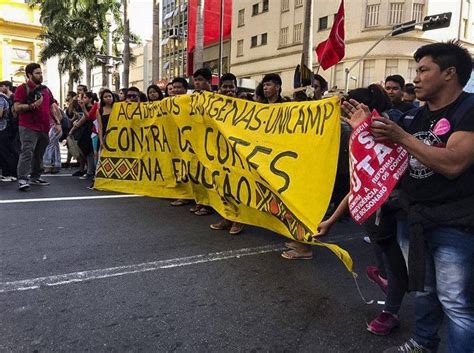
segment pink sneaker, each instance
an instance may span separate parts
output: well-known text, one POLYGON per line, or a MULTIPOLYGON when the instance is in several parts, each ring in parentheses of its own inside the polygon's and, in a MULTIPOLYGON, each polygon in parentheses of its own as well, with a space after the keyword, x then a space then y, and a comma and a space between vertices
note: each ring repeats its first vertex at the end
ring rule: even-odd
POLYGON ((368 324, 367 329, 370 332, 376 335, 384 336, 390 334, 392 330, 400 326, 400 321, 398 317, 390 313, 384 311, 368 324))
POLYGON ((374 283, 378 285, 384 293, 386 295, 387 295, 388 289, 388 280, 380 276, 378 268, 374 266, 368 266, 366 269, 366 273, 369 280, 374 283))

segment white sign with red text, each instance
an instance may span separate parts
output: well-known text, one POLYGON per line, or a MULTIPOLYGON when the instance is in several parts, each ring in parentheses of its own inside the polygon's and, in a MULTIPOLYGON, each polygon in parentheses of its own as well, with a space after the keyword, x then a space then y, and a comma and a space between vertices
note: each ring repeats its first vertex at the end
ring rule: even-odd
POLYGON ((357 223, 361 224, 369 218, 386 200, 406 170, 408 165, 408 152, 402 147, 397 145, 380 143, 375 141, 370 128, 373 116, 374 118, 380 115, 374 110, 370 116, 352 132, 350 139, 350 152, 351 174, 350 186, 349 209, 352 217, 357 223))

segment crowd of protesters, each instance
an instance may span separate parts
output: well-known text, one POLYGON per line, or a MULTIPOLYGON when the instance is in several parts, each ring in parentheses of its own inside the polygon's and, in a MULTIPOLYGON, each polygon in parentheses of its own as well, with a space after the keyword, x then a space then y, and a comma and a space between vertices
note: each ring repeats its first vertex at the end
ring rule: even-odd
MULTIPOLYGON (((383 116, 372 121, 372 132, 375 140, 401 144, 410 154, 408 171, 387 202, 363 225, 372 243, 376 264, 367 268, 367 277, 380 287, 386 297, 384 310, 367 325, 367 331, 377 335, 388 335, 401 324, 398 312, 407 291, 416 291, 415 303, 416 313, 413 336, 401 346, 390 348, 384 352, 437 352, 440 340, 438 333, 444 315, 448 317, 447 352, 474 352, 474 96, 463 91, 472 70, 472 60, 467 51, 454 43, 438 43, 424 46, 417 50, 414 56, 418 64, 417 74, 413 83, 408 83, 399 75, 388 76, 383 85, 375 84, 351 90, 342 105, 344 119, 336 185, 326 219, 319 226, 317 236, 325 236, 336 221, 347 214, 349 194, 349 154, 348 135, 374 108, 383 116), (436 129, 440 122, 444 124, 442 129, 436 129)), ((80 168, 71 175, 93 182, 110 115, 115 101, 139 102, 158 101, 167 97, 202 91, 213 91, 210 69, 198 69, 193 76, 193 88, 184 77, 175 77, 163 91, 156 85, 150 85, 144 93, 136 87, 121 88, 117 94, 106 88, 100 90, 98 96, 83 85, 67 95, 67 106, 61 109, 47 87, 42 85, 42 74, 39 64, 31 64, 26 67, 27 82, 14 89, 9 81, 0 82, 0 157, 1 179, 6 182, 17 181, 19 190, 27 190, 31 184, 44 185, 50 184, 41 177, 42 173, 58 173, 61 167, 60 141, 67 141, 68 153, 66 167, 74 156, 80 168)), ((293 97, 282 97, 282 80, 277 73, 266 74, 253 93, 238 91, 237 78, 230 72, 220 78, 218 93, 266 104, 275 104, 292 101, 319 100, 329 90, 326 80, 317 74, 302 84, 307 89, 295 91, 293 97)), ((313 258, 312 246, 293 241, 285 243, 288 249, 280 255, 287 260, 305 260, 313 258)), ((209 226, 214 230, 225 230, 234 235, 243 231, 242 223, 223 219, 209 226)), ((214 212, 209 206, 195 204, 189 210, 194 214, 202 217, 214 212)), ((191 204, 189 200, 178 199, 171 202, 172 207, 191 204)))

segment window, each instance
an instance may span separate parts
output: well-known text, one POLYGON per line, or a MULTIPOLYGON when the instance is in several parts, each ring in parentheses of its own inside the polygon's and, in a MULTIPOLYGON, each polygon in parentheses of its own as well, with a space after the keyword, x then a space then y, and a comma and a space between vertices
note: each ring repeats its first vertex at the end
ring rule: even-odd
POLYGON ((295 7, 302 7, 303 5, 303 0, 295 0, 295 7))
POLYGON ((386 62, 385 77, 396 74, 398 74, 398 59, 387 59, 386 62))
POLYGON ((281 12, 289 11, 289 0, 282 0, 281 3, 281 12))
POLYGON ((318 31, 324 30, 328 28, 328 16, 324 16, 326 17, 321 17, 319 18, 319 22, 318 31))
POLYGON ((374 4, 376 5, 368 5, 366 9, 366 22, 365 26, 368 27, 377 26, 379 22, 379 9, 380 5, 378 4, 374 4))
POLYGON ((237 56, 243 56, 243 42, 245 41, 241 40, 238 40, 237 43, 237 56))
POLYGON ((375 81, 375 60, 365 60, 363 66, 363 87, 367 87, 368 86, 375 81))
POLYGON ((257 42, 258 40, 258 36, 253 36, 251 39, 251 47, 255 47, 259 44, 257 42))
POLYGON ((402 23, 403 15, 403 3, 391 3, 390 5, 389 18, 389 24, 392 25, 398 24, 402 23))
POLYGON ((259 4, 257 3, 256 5, 255 3, 252 7, 252 16, 258 15, 259 13, 259 4))
POLYGON ((280 45, 284 45, 288 44, 288 36, 289 28, 287 27, 280 29, 280 45))
POLYGON ((413 82, 413 81, 416 76, 417 63, 413 60, 410 60, 408 64, 408 70, 406 78, 406 83, 413 82))
MULTIPOLYGON (((251 48, 259 46, 258 41, 258 35, 251 37, 251 48)), ((266 45, 267 43, 267 33, 264 33, 260 35, 260 45, 266 45)))
POLYGON ((415 20, 416 22, 420 22, 423 20, 424 4, 415 3, 413 4, 412 19, 415 20))
POLYGON ((269 9, 269 1, 267 0, 263 0, 263 4, 262 8, 263 6, 262 12, 267 12, 269 9))
POLYGON ((301 23, 299 24, 294 25, 293 36, 293 41, 294 43, 298 43, 302 41, 302 25, 301 23))
POLYGON ((238 16, 238 27, 244 26, 245 9, 241 9, 240 11, 239 9, 238 16))

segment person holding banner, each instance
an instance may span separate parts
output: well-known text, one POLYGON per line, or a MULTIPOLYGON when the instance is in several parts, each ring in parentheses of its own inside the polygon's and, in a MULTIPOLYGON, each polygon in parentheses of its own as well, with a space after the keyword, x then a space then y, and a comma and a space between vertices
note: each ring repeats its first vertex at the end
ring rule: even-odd
MULTIPOLYGON (((172 90, 173 94, 172 95, 174 96, 186 94, 189 88, 189 85, 186 79, 182 77, 177 77, 173 79, 171 83, 173 88, 172 90)), ((183 206, 188 204, 192 202, 190 200, 182 199, 175 199, 177 200, 173 200, 170 204, 172 206, 183 206)))
POLYGON ((265 97, 264 103, 282 103, 286 100, 281 96, 282 88, 281 90, 282 82, 281 77, 275 73, 269 73, 264 76, 262 80, 263 93, 265 97))
MULTIPOLYGON (((237 93, 237 81, 236 76, 231 73, 228 73, 221 76, 220 81, 219 89, 218 93, 221 94, 232 97, 235 97, 237 93)), ((229 234, 234 235, 240 234, 242 232, 244 225, 238 222, 234 222, 223 218, 222 220, 216 223, 210 225, 210 228, 214 230, 229 230, 229 234)))
MULTIPOLYGON (((377 263, 377 267, 371 265, 367 269, 367 277, 381 288, 386 295, 386 299, 383 311, 367 325, 367 330, 376 335, 386 336, 401 324, 398 313, 405 294, 407 290, 407 271, 402 252, 396 240, 396 223, 395 214, 397 210, 396 190, 390 199, 362 224, 369 235, 377 263)), ((371 111, 375 109, 381 113, 387 113, 390 117, 392 104, 388 95, 382 87, 376 84, 372 84, 367 88, 360 88, 350 91, 348 97, 350 101, 363 103, 371 111)), ((341 202, 334 213, 318 227, 318 236, 326 235, 334 223, 344 215, 349 209, 350 192, 341 202)), ((357 121, 345 119, 355 131, 359 125, 357 121)), ((395 113, 393 119, 400 117, 395 113)))
MULTIPOLYGON (((212 78, 212 71, 208 68, 202 68, 197 70, 193 74, 193 80, 195 91, 193 91, 197 93, 207 91, 212 92, 212 88, 211 84, 212 78)), ((190 212, 198 216, 205 216, 210 215, 215 212, 211 207, 199 204, 197 204, 190 208, 190 212)))
MULTIPOLYGON (((377 142, 395 143, 404 147, 410 155, 409 168, 401 182, 400 202, 406 213, 406 220, 397 224, 398 237, 409 268, 409 290, 416 291, 415 302, 415 325, 412 337, 404 345, 387 349, 384 353, 403 352, 437 352, 440 340, 437 334, 445 314, 448 319, 447 352, 472 353, 474 346, 474 138, 474 95, 462 91, 472 73, 472 60, 468 51, 454 42, 426 44, 415 52, 414 57, 418 65, 414 82, 417 99, 426 102, 425 106, 403 117, 401 126, 383 117, 375 118, 372 123, 372 132, 377 142)), ((367 107, 356 102, 345 105, 352 118, 363 120, 369 115, 367 107)))

